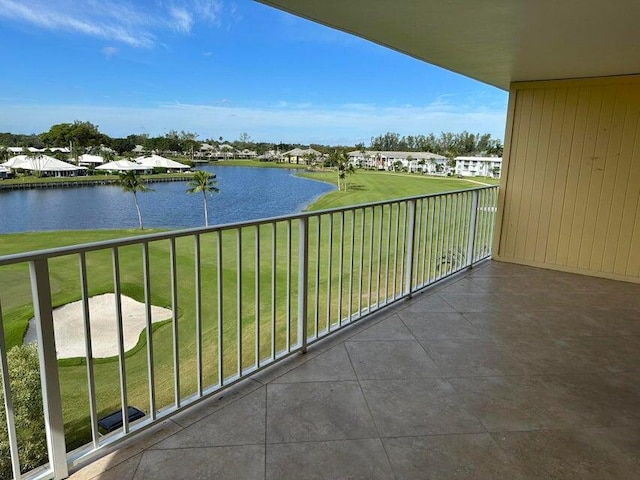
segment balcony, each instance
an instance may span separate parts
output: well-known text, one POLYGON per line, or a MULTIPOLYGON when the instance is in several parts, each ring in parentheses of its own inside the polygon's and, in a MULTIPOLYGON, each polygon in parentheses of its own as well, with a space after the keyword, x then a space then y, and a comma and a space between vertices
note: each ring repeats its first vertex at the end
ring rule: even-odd
MULTIPOLYGON (((640 286, 486 260, 490 253, 497 189, 490 187, 217 227, 151 235, 0 258, 0 267, 28 264, 38 335, 49 463, 17 477, 27 478, 119 478, 529 478, 633 478, 639 474, 640 374, 640 286), (116 301, 117 350, 109 360, 95 359, 88 299, 91 289, 121 293, 134 285, 143 292, 147 326, 136 349, 126 353, 122 332, 125 320, 120 302, 116 301), (67 275, 74 265, 79 297, 83 302, 85 360, 80 363, 58 362, 51 306, 57 302, 51 284, 67 275), (131 404, 147 413, 106 435, 99 431, 99 417, 119 411, 126 412, 131 404), (170 297, 171 319, 154 329, 150 311, 158 295, 170 297), (110 286, 97 281, 106 274, 110 286)), ((5 404, 14 473, 21 470, 14 414, 10 402, 5 404)), ((0 344, 5 399, 12 396, 6 374, 6 348, 0 344)))
POLYGON ((219 478, 267 479, 328 478, 462 478, 485 479, 555 478, 570 479, 640 478, 640 286, 625 283, 489 261, 406 301, 401 302, 310 347, 306 355, 297 355, 176 416, 70 476, 74 479, 219 478))

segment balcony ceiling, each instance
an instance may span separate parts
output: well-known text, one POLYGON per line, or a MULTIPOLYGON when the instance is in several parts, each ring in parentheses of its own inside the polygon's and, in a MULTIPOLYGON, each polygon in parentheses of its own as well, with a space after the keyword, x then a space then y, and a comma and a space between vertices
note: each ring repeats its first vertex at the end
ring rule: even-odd
POLYGON ((361 37, 424 61, 507 90, 511 82, 633 74, 640 73, 640 27, 640 1, 635 0, 398 0, 258 0, 264 3, 302 17, 361 37))

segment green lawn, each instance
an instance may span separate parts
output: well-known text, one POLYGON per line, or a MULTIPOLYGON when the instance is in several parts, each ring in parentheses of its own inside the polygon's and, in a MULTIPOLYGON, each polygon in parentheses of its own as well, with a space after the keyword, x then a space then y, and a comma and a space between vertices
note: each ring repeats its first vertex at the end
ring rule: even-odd
MULTIPOLYGON (((431 177, 418 174, 382 172, 363 170, 358 170, 353 174, 348 176, 347 181, 348 186, 346 191, 334 191, 323 196, 309 206, 308 210, 315 210, 346 206, 385 200, 477 187, 478 184, 459 179, 448 177, 431 177)), ((336 171, 327 171, 325 172, 303 172, 297 174, 300 176, 336 184, 338 180, 336 171)))
MULTIPOLYGON (((291 317, 294 328, 297 309, 297 221, 291 223, 291 260, 286 249, 289 227, 286 221, 276 226, 275 264, 271 226, 242 229, 242 243, 238 251, 237 231, 225 231, 222 236, 223 260, 219 266, 216 257, 218 239, 215 233, 201 236, 203 376, 205 386, 218 384, 218 270, 222 274, 223 297, 223 367, 224 377, 238 373, 238 361, 244 369, 255 364, 257 329, 260 333, 259 355, 262 360, 272 355, 271 340, 275 331, 275 351, 287 349, 287 319, 291 317), (259 302, 255 299, 257 277, 260 281, 259 302), (260 274, 256 273, 256 250, 259 254, 260 274), (289 261, 293 272, 288 279, 286 266, 289 261), (238 255, 243 263, 239 276, 237 267, 238 255), (236 290, 242 291, 241 302, 236 299, 236 290), (241 337, 242 353, 235 347, 241 337), (291 287, 289 297, 286 286, 289 279, 291 287)), ((309 286, 310 298, 308 327, 311 334, 316 328, 327 329, 328 324, 357 311, 361 303, 382 301, 400 290, 403 277, 404 208, 376 208, 374 222, 371 208, 363 215, 346 215, 322 216, 321 235, 317 237, 318 219, 311 219, 309 227, 309 286), (345 272, 354 265, 354 279, 338 270, 342 262, 345 272), (347 241, 340 248, 339 233, 343 227, 347 241), (333 230, 333 240, 329 241, 329 224, 333 230)), ((420 175, 359 171, 350 177, 348 191, 335 191, 319 199, 309 208, 321 209, 478 186, 464 180, 431 178, 420 175)), ((196 316, 193 236, 176 240, 179 351, 182 397, 196 391, 196 316)), ((82 358, 59 361, 66 429, 70 449, 89 441, 88 399, 86 367, 82 358)), ((27 264, 0 268, 0 292, 8 345, 20 343, 32 312, 27 264)), ((0 255, 136 235, 138 230, 49 232, 1 235, 0 255)), ((173 400, 173 339, 171 321, 154 326, 153 345, 157 407, 169 406, 173 400)), ((148 411, 147 349, 144 331, 136 347, 127 354, 126 364, 129 403, 148 411)), ((80 299, 78 257, 70 256, 50 260, 51 283, 54 306, 80 299)), ((171 306, 169 240, 150 242, 151 300, 154 305, 171 306)), ((458 198, 442 209, 426 203, 421 206, 418 223, 429 216, 441 219, 441 224, 429 229, 424 222, 419 239, 426 246, 438 243, 453 242, 452 226, 464 224, 467 215, 454 216, 458 198)), ((117 358, 96 361, 95 372, 99 415, 119 409, 119 376, 117 358)), ((144 300, 141 249, 139 245, 119 248, 122 292, 140 301, 144 300)), ((113 291, 111 258, 109 250, 87 253, 89 291, 91 295, 113 291)), ((303 172, 304 176, 334 183, 338 180, 335 172, 303 172)), ((439 265, 416 260, 416 275, 438 271, 439 265)))

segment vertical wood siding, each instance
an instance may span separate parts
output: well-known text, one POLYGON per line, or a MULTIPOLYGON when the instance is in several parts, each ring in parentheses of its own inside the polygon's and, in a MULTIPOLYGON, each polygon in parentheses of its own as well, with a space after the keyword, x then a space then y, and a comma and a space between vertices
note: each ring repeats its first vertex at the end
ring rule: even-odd
POLYGON ((597 79, 521 83, 512 85, 508 121, 499 222, 494 252, 497 259, 640 282, 640 76, 597 79))

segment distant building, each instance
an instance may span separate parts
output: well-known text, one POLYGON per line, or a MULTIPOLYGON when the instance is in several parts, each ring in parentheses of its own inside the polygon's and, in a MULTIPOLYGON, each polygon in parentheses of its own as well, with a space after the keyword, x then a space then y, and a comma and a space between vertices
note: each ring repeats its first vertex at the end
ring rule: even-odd
POLYGON ((406 170, 412 172, 419 172, 436 175, 444 175, 448 172, 447 157, 429 152, 384 151, 368 151, 353 151, 348 154, 350 163, 355 167, 368 168, 366 169, 394 171, 395 170, 406 170))
POLYGON ((299 164, 311 164, 315 163, 324 157, 322 153, 312 148, 304 149, 299 148, 295 148, 282 154, 282 158, 284 162, 299 164))
POLYGON ((473 157, 461 156, 455 158, 455 174, 460 176, 471 177, 478 176, 485 177, 500 178, 502 158, 500 157, 473 157))
POLYGON ((257 159, 263 161, 268 161, 279 162, 283 161, 283 159, 282 154, 278 151, 280 150, 269 150, 263 154, 258 156, 257 159))
MULTIPOLYGON (((94 167, 104 163, 104 157, 97 155, 83 154, 78 157, 77 162, 79 166, 94 167)), ((74 161, 71 158, 69 161, 70 162, 74 161)))
POLYGON ((170 173, 175 172, 183 172, 189 170, 189 166, 155 154, 148 156, 140 156, 133 161, 142 166, 152 170, 161 169, 165 170, 170 173))
MULTIPOLYGON (((27 151, 30 153, 42 153, 49 152, 53 153, 57 152, 66 153, 70 153, 69 147, 58 147, 44 148, 26 147, 27 151)), ((19 155, 24 153, 25 147, 8 147, 7 150, 10 154, 19 155)))
POLYGON ((7 169, 14 171, 19 170, 26 170, 44 177, 49 176, 55 177, 74 176, 86 173, 87 168, 71 164, 46 155, 40 155, 33 157, 25 155, 19 155, 11 158, 1 166, 7 169))
POLYGON ((238 151, 237 156, 237 158, 246 159, 254 159, 258 157, 258 156, 257 152, 247 149, 243 149, 242 151, 238 151))

